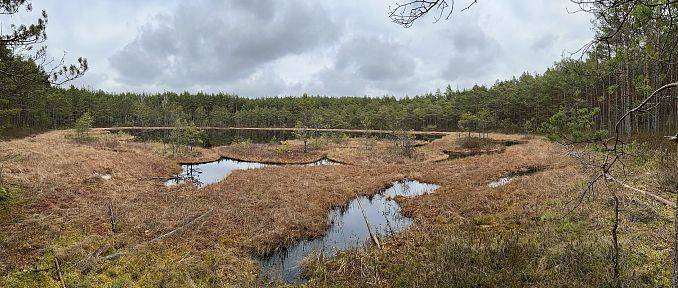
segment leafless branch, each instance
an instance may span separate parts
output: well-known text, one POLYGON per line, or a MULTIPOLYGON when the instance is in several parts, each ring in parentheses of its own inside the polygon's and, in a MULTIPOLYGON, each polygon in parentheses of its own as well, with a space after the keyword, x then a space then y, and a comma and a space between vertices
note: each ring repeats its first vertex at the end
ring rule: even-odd
MULTIPOLYGON (((437 22, 442 19, 449 19, 454 11, 455 1, 453 0, 415 0, 400 4, 396 3, 395 8, 390 8, 389 17, 393 22, 406 28, 410 27, 420 18, 427 14, 431 14, 433 10, 437 11, 434 22, 437 22)), ((479 1, 477 0, 473 0, 460 11, 465 11, 469 9, 479 1)))

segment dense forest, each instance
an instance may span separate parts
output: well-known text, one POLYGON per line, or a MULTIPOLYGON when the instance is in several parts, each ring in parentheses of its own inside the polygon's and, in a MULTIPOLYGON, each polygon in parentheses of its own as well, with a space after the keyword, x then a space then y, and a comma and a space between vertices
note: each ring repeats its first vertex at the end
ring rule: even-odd
MULTIPOLYGON (((499 81, 490 87, 478 86, 460 91, 432 87, 433 93, 399 99, 391 96, 375 97, 333 97, 319 96, 275 97, 256 99, 227 94, 183 93, 138 94, 132 93, 115 94, 78 88, 59 88, 49 81, 32 81, 30 86, 12 84, 12 77, 0 77, 0 126, 8 133, 24 130, 40 130, 70 127, 85 111, 93 114, 95 126, 170 126, 181 118, 202 126, 271 127, 291 127, 301 123, 304 127, 327 128, 352 128, 422 130, 457 130, 461 118, 482 119, 471 128, 511 132, 538 132, 540 126, 558 111, 585 108, 598 113, 594 120, 597 128, 609 129, 622 114, 663 84, 678 81, 678 28, 672 15, 678 15, 678 4, 659 1, 655 4, 630 1, 625 5, 606 7, 587 6, 596 17, 595 25, 596 37, 580 54, 559 61, 542 74, 534 75, 526 73, 514 79, 499 81)), ((667 133, 678 130, 678 103, 675 90, 672 95, 664 95, 644 113, 625 119, 622 127, 627 135, 646 132, 667 133)), ((4 47, 0 51, 0 70, 21 69, 24 76, 28 70, 37 79, 48 77, 33 61, 4 47)))

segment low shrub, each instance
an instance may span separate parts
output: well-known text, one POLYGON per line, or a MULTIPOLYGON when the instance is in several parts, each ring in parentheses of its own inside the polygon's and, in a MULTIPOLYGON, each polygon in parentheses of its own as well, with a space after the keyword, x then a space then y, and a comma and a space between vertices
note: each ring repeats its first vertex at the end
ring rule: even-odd
POLYGON ((78 142, 87 142, 92 140, 92 138, 89 134, 91 130, 93 121, 92 115, 88 111, 81 116, 81 117, 76 120, 75 127, 75 131, 76 133, 74 139, 78 142))
POLYGON ((677 160, 675 155, 665 155, 660 162, 657 172, 657 178, 658 184, 661 189, 665 191, 672 192, 678 191, 678 169, 677 160))
POLYGON ((248 149, 252 147, 252 141, 249 139, 244 139, 246 140, 239 141, 234 144, 239 148, 248 149))
MULTIPOLYGON (((321 286, 325 285, 350 287, 358 284, 362 281, 378 281, 386 287, 602 287, 609 286, 609 254, 606 242, 594 237, 586 237, 564 240, 551 234, 547 242, 542 238, 532 238, 538 235, 522 236, 514 235, 499 236, 481 232, 466 233, 459 231, 450 234, 438 233, 416 236, 394 252, 372 249, 364 251, 342 253, 337 259, 319 260, 312 259, 306 266, 312 285, 321 286), (374 278, 360 275, 375 275, 374 278)), ((644 280, 634 280, 631 275, 623 275, 623 280, 642 286, 644 280)))
POLYGON ((465 149, 476 149, 485 147, 490 146, 494 144, 492 140, 488 138, 470 137, 465 137, 458 140, 457 139, 457 144, 461 147, 465 149))
POLYGON ((406 131, 400 130, 402 131, 395 131, 393 137, 394 146, 393 146, 395 154, 409 158, 413 158, 414 150, 414 145, 415 135, 410 131, 406 131))
POLYGON ((9 190, 2 186, 0 186, 0 202, 3 202, 9 199, 10 195, 9 194, 9 190))
POLYGON ((345 133, 337 134, 335 133, 334 135, 333 133, 331 138, 333 143, 337 144, 341 144, 346 142, 348 141, 350 137, 346 134, 345 133))
POLYGON ((653 209, 653 207, 643 202, 639 201, 635 199, 631 199, 627 209, 627 214, 630 221, 634 223, 638 223, 649 224, 661 219, 661 215, 653 209))
POLYGON ((326 139, 325 137, 319 137, 321 138, 316 138, 311 141, 310 144, 310 148, 316 150, 321 148, 325 145, 327 140, 326 139))
POLYGON ((286 143, 283 143, 275 149, 277 155, 289 153, 291 150, 291 146, 289 143, 285 142, 286 143))

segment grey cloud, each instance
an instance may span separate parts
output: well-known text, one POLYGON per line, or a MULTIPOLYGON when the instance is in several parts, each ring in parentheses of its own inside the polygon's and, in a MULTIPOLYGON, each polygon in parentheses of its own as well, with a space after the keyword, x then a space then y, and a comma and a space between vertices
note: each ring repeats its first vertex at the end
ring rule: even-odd
POLYGON ((557 40, 557 36, 549 34, 547 35, 543 35, 533 42, 531 46, 530 46, 533 50, 540 51, 548 50, 553 47, 553 46, 557 40))
POLYGON ((501 52, 501 46, 498 41, 490 36, 480 27, 476 21, 466 22, 466 25, 460 26, 449 32, 449 38, 451 41, 450 57, 445 68, 442 73, 442 77, 449 80, 468 79, 478 77, 488 72, 495 63, 501 52))
POLYGON ((316 76, 317 84, 322 87, 317 87, 317 90, 332 91, 334 95, 361 95, 376 90, 394 93, 408 85, 412 80, 417 64, 414 56, 407 52, 403 45, 395 41, 376 35, 360 35, 349 38, 339 46, 334 65, 319 72, 316 76))
MULTIPOLYGON (((268 69, 262 69, 262 71, 255 73, 246 79, 238 80, 228 84, 226 88, 229 92, 242 95, 249 95, 254 97, 273 96, 277 96, 284 95, 286 90, 288 89, 288 84, 280 76, 268 69)), ((214 92, 219 92, 219 90, 210 91, 210 89, 205 89, 205 91, 214 92)))
MULTIPOLYGON (((180 91, 227 91, 250 97, 273 95, 299 95, 304 92, 328 95, 382 95, 386 93, 398 96, 426 93, 449 84, 461 88, 470 87, 474 84, 492 84, 497 79, 508 79, 525 71, 542 71, 559 59, 563 52, 576 50, 593 36, 590 27, 590 16, 581 13, 569 14, 566 9, 572 5, 569 1, 536 0, 532 1, 499 0, 487 5, 481 3, 468 11, 457 13, 451 20, 434 23, 429 17, 408 30, 390 22, 385 14, 391 1, 344 0, 340 1, 294 0, 200 0, 96 1, 73 0, 69 1, 34 1, 34 11, 45 9, 50 13, 49 37, 49 52, 58 56, 67 51, 68 57, 83 56, 89 58, 91 71, 73 84, 112 91, 156 92, 169 90, 180 91), (77 7, 87 7, 87 13, 78 12, 77 7)), ((35 14, 25 19, 18 22, 33 21, 35 14)))
POLYGON ((256 6, 247 1, 226 1, 204 0, 180 3, 173 15, 160 15, 144 26, 135 40, 128 44, 109 58, 110 65, 120 74, 120 81, 130 84, 141 82, 146 83, 158 83, 174 87, 185 87, 191 85, 215 85, 245 79, 257 71, 265 64, 270 63, 285 56, 304 53, 324 44, 331 44, 341 33, 341 27, 332 20, 327 11, 318 4, 303 0, 277 1, 266 0, 264 4, 259 1, 256 6))
POLYGON ((362 35, 351 39, 342 44, 339 49, 335 69, 346 71, 355 70, 354 73, 361 77, 371 81, 378 81, 397 80, 412 76, 414 72, 415 64, 412 55, 408 55, 404 50, 403 46, 394 41, 386 39, 380 36, 368 36, 362 35))

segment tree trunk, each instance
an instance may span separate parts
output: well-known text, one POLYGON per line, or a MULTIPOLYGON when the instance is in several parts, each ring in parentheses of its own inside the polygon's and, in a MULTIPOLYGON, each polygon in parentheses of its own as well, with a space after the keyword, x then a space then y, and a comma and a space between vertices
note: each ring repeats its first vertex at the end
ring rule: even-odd
MULTIPOLYGON (((675 231, 674 236, 674 249, 673 262, 672 283, 672 287, 674 288, 678 288, 678 206, 677 206, 674 211, 674 227, 675 231)), ((678 205, 678 191, 676 191, 676 201, 678 205)))
POLYGON ((614 206, 614 223, 611 231, 612 233, 612 242, 613 246, 612 257, 612 267, 614 287, 621 287, 620 275, 619 270, 619 250, 618 237, 619 215, 619 199, 616 192, 617 191, 613 192, 614 206))
MULTIPOLYGON (((674 230, 675 228, 674 237, 674 251, 673 260, 672 283, 672 288, 678 288, 678 191, 674 191, 676 194, 676 203, 677 205, 674 211, 674 230)), ((678 154, 678 144, 676 153, 678 154)), ((678 169, 678 161, 676 164, 678 169)))

